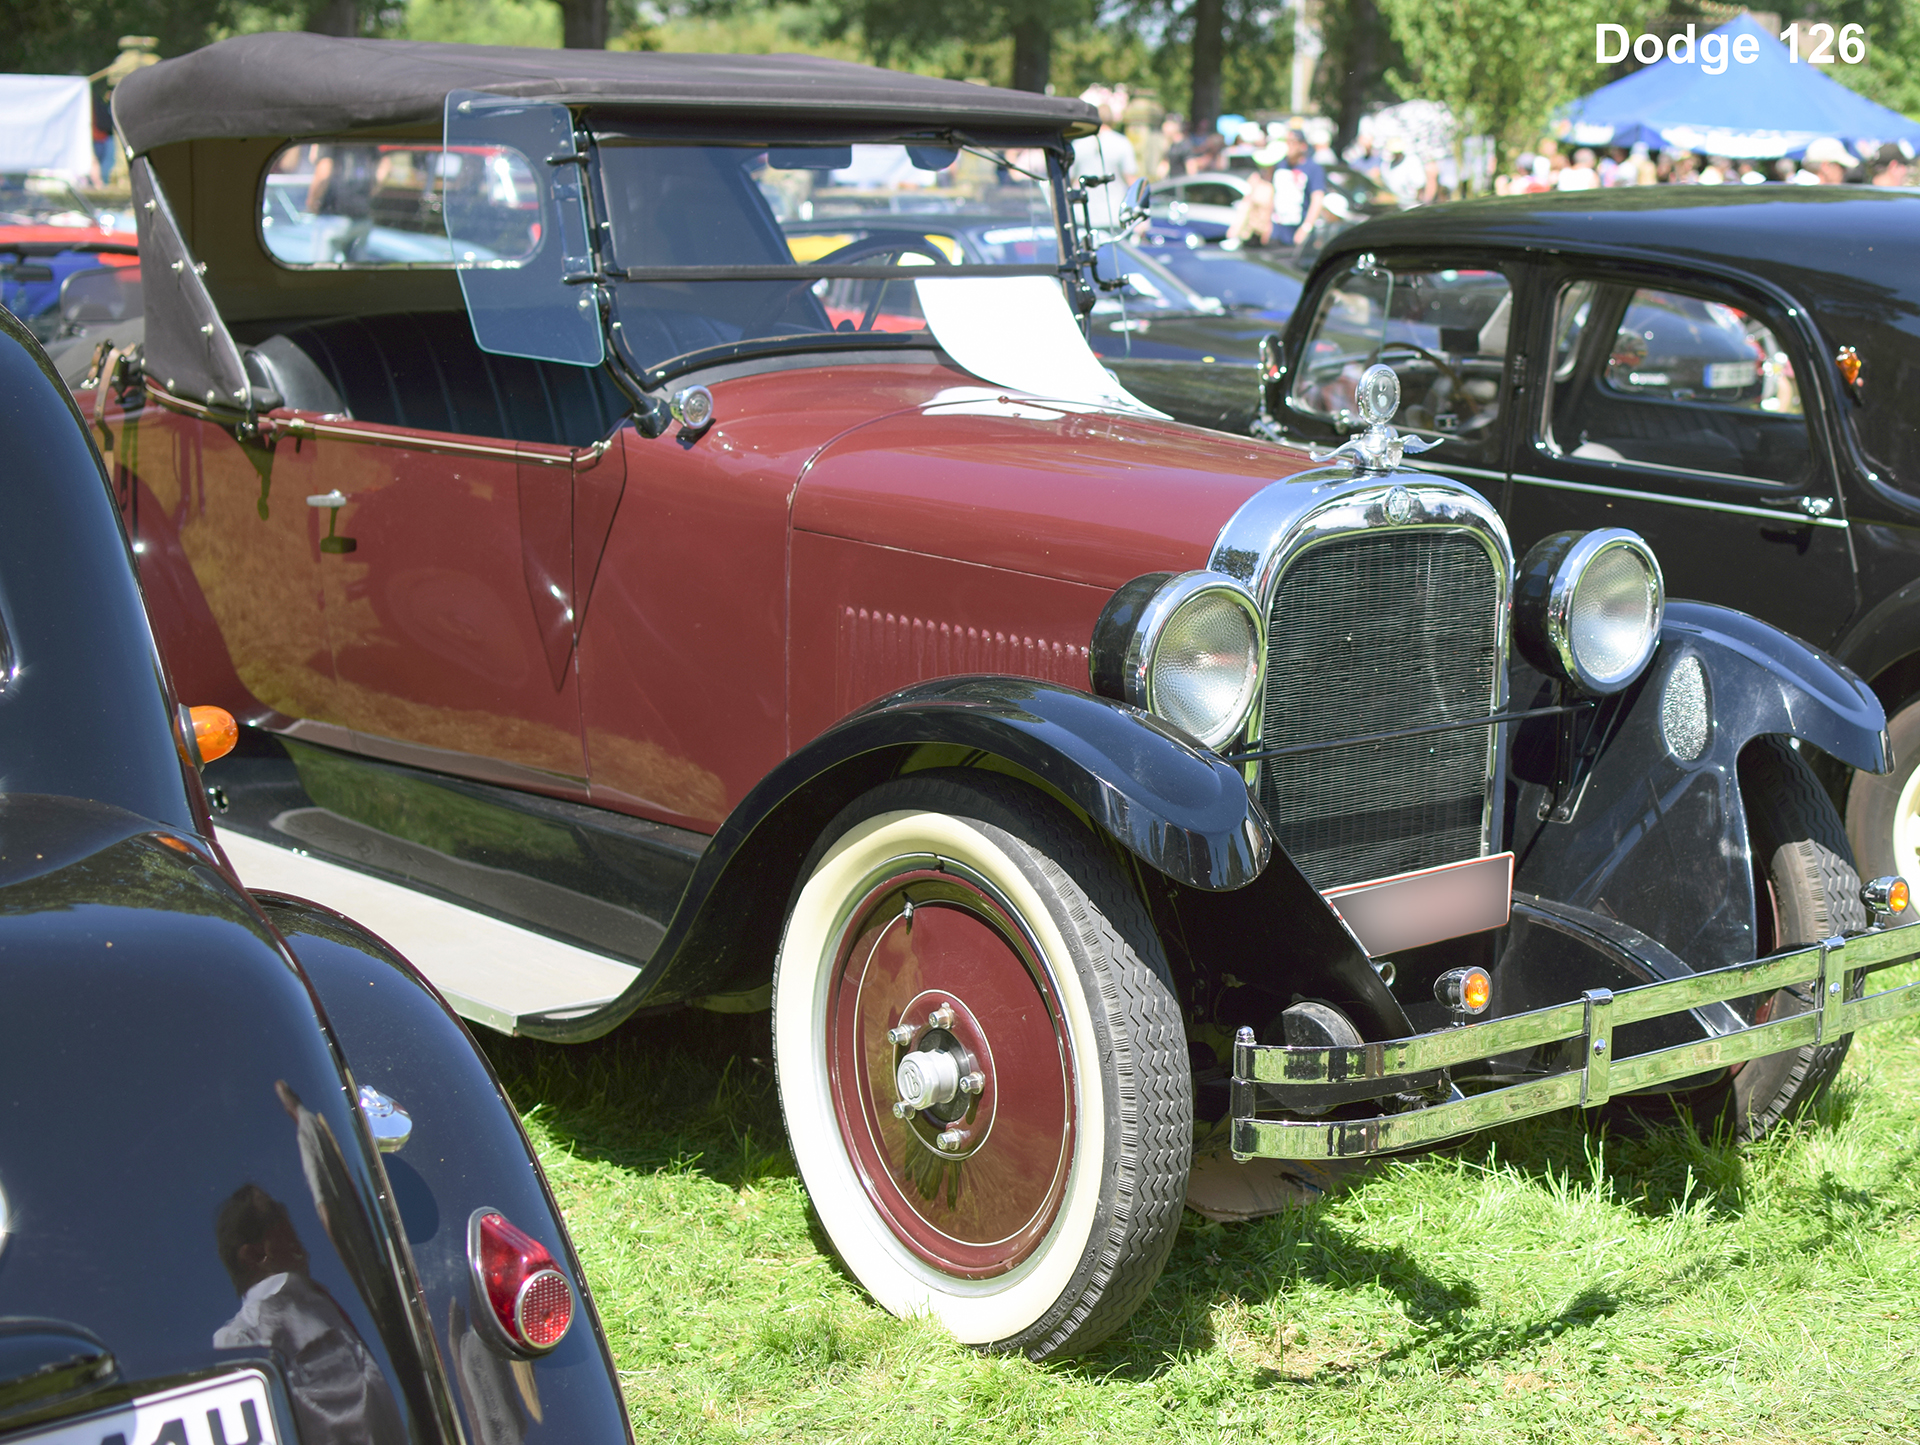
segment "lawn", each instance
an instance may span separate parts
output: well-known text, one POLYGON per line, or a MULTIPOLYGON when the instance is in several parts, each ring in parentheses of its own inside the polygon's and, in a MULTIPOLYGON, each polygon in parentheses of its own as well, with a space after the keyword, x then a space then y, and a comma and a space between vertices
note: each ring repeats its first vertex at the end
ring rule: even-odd
POLYGON ((1818 1113, 1757 1146, 1706 1144, 1683 1130, 1590 1132, 1576 1116, 1527 1121, 1418 1158, 1389 1162, 1319 1204, 1246 1225, 1216 1225, 1188 1212, 1167 1272, 1130 1326, 1089 1357, 1041 1365, 960 1348, 925 1320, 897 1321, 874 1307, 828 1251, 784 1143, 764 1018, 686 1014, 638 1021, 601 1043, 571 1049, 489 1038, 488 1050, 526 1120, 583 1257, 641 1441, 748 1439, 918 1441, 1067 1440, 1504 1441, 1916 1441, 1920 1427, 1920 1025, 1913 1020, 1866 1030, 1818 1113))

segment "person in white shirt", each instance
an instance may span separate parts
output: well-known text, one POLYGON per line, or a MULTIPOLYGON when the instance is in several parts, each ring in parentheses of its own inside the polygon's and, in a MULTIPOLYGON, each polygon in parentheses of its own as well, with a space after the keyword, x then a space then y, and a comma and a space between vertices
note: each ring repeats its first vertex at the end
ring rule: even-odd
POLYGON ((1595 164, 1594 151, 1583 146, 1573 153, 1571 164, 1559 173, 1556 179, 1556 189, 1563 191, 1573 191, 1599 188, 1601 183, 1595 164))
POLYGON ((1110 176, 1109 182, 1089 188, 1089 219, 1095 227, 1111 231, 1119 230, 1127 188, 1140 174, 1135 150, 1126 136, 1115 128, 1121 108, 1114 93, 1098 86, 1085 92, 1082 97, 1101 111, 1100 131, 1073 141, 1073 163, 1069 174, 1076 182, 1090 176, 1110 176))

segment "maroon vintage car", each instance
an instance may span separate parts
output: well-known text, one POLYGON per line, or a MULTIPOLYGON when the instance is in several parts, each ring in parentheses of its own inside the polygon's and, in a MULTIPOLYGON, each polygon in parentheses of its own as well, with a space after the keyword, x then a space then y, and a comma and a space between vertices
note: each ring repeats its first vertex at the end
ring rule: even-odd
POLYGON ((1737 613, 1664 599, 1657 561, 1631 532, 1561 533, 1516 563, 1498 513, 1466 485, 1402 466, 1393 373, 1376 366, 1357 388, 1373 429, 1328 458, 1176 425, 1132 399, 1088 351, 1078 323, 1107 277, 1068 143, 1095 123, 1083 104, 802 58, 535 52, 256 34, 147 69, 116 93, 140 214, 146 336, 101 343, 79 391, 113 465, 167 662, 182 689, 246 723, 243 747, 213 770, 227 848, 250 883, 342 902, 405 949, 470 1019, 554 1042, 599 1036, 642 1008, 772 1009, 778 1080, 796 1159, 832 1244, 884 1307, 935 1312, 962 1340, 1042 1354, 1086 1348, 1120 1325, 1153 1285, 1178 1226, 1196 1130, 1217 1127, 1237 1157, 1332 1158, 1404 1148, 1550 1109, 1667 1093, 1757 1133, 1819 1092, 1858 1025, 1916 1002, 1863 980, 1920 952, 1883 921, 1905 885, 1861 885, 1801 749, 1884 770, 1883 717, 1870 691, 1811 651, 1737 613))

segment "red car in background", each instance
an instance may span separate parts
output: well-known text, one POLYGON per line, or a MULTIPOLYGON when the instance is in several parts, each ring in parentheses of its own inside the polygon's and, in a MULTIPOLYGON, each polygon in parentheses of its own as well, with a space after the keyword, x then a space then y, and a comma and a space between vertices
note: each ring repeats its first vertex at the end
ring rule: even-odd
POLYGON ((70 275, 104 265, 119 267, 137 265, 136 236, 130 225, 119 225, 115 216, 97 211, 63 179, 37 173, 0 173, 0 303, 26 324, 43 343, 55 339, 61 328, 60 291, 70 275))

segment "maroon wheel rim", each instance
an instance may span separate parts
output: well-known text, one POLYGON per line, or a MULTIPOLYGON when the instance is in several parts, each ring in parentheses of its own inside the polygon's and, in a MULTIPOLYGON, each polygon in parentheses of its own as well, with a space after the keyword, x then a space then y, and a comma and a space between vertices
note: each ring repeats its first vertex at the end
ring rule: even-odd
POLYGON ((827 1062, 837 1127, 870 1201, 898 1241, 919 1258, 956 1277, 988 1278, 1015 1268, 1037 1248, 1056 1219, 1066 1188, 1076 1131, 1073 1068, 1057 992, 1024 930, 988 892, 948 872, 925 870, 898 874, 879 885, 853 910, 837 952, 828 1000, 827 1062), (977 1090, 905 1119, 895 1116, 897 1066, 904 1054, 923 1051, 947 1053, 960 1071, 977 1073, 977 1090), (911 1028, 912 1042, 898 1043, 891 1030, 911 1028))

